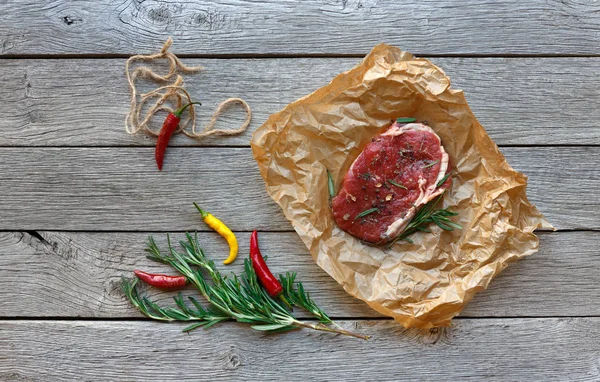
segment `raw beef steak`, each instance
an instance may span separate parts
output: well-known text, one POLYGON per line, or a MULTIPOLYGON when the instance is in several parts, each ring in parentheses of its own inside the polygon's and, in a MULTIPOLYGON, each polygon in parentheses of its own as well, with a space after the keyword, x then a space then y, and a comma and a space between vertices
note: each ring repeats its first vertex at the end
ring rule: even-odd
POLYGON ((364 149, 351 166, 344 178, 341 190, 332 200, 332 208, 335 221, 341 229, 365 241, 378 244, 388 243, 403 231, 419 209, 435 197, 441 194, 450 184, 450 179, 446 180, 440 187, 436 187, 449 170, 449 160, 438 135, 427 125, 420 123, 400 123, 396 122, 384 133, 374 138, 364 149))

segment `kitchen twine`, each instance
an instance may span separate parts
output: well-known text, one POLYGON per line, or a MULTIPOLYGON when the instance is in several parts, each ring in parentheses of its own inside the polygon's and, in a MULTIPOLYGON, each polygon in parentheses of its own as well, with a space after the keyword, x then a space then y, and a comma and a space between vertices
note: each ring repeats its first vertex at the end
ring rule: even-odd
MULTIPOLYGON (((183 77, 178 72, 186 74, 199 72, 205 69, 201 66, 189 67, 183 64, 176 55, 169 51, 173 41, 170 36, 164 44, 160 52, 148 55, 134 55, 127 60, 125 68, 128 83, 131 95, 130 108, 125 120, 125 129, 130 134, 135 134, 141 131, 153 136, 158 136, 159 132, 149 128, 148 123, 155 114, 161 111, 174 112, 174 109, 164 104, 167 99, 174 99, 176 106, 175 110, 183 106, 183 99, 192 102, 191 96, 183 85, 183 77), (130 67, 133 61, 151 62, 163 58, 169 62, 169 70, 167 74, 160 75, 151 70, 148 66, 140 66, 131 71, 130 67), (138 100, 138 94, 135 83, 138 78, 147 78, 159 83, 168 83, 176 74, 175 81, 170 84, 162 86, 147 93, 141 93, 138 100), (143 107, 149 100, 158 98, 141 120, 143 107)), ((213 135, 230 136, 240 134, 246 131, 252 116, 251 108, 242 98, 229 98, 218 105, 211 118, 202 131, 196 132, 196 114, 194 105, 189 105, 187 118, 181 121, 175 133, 183 132, 186 136, 197 139, 213 135), (240 104, 245 110, 246 118, 238 129, 214 129, 215 123, 224 111, 235 104, 240 104), (185 129, 191 124, 191 132, 185 129)))

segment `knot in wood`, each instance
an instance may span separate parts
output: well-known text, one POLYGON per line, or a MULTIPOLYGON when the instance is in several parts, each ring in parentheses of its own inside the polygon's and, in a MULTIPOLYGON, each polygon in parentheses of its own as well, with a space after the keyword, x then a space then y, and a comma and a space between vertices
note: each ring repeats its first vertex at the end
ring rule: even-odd
POLYGON ((234 370, 241 366, 241 357, 238 353, 236 349, 232 347, 228 350, 224 356, 224 369, 227 370, 234 370))

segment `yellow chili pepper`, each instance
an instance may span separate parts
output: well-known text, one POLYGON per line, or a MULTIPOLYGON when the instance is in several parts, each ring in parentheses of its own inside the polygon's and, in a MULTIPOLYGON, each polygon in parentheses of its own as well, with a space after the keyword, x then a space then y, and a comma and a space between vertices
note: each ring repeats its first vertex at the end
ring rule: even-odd
POLYGON ((224 262, 225 265, 232 263, 236 259, 238 251, 238 243, 236 238, 233 232, 222 222, 210 213, 203 211, 194 201, 193 205, 197 208, 203 219, 206 224, 218 233, 225 238, 228 243, 230 248, 230 252, 228 258, 224 262))

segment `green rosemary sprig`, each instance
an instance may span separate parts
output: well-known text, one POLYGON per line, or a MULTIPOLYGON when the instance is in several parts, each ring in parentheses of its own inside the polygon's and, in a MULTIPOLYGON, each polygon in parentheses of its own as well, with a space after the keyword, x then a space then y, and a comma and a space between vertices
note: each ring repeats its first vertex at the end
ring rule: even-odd
POLYGON ((397 187, 407 190, 408 188, 392 180, 387 180, 387 182, 397 187))
POLYGON ((280 274, 279 279, 283 287, 282 298, 291 305, 300 307, 311 313, 323 323, 326 324, 333 324, 333 321, 329 317, 311 298, 309 293, 305 291, 302 283, 295 281, 296 277, 296 273, 288 273, 284 276, 280 274))
POLYGON ((162 308, 146 297, 141 296, 137 284, 139 280, 136 278, 132 279, 122 278, 122 290, 131 303, 146 316, 155 320, 170 322, 175 321, 200 321, 183 329, 184 333, 199 327, 207 328, 224 321, 230 320, 230 317, 214 309, 210 308, 206 310, 192 297, 188 297, 197 310, 190 308, 184 303, 181 293, 176 297, 174 297, 175 302, 179 309, 173 308, 162 308))
POLYGON ((291 330, 303 327, 346 335, 364 339, 368 337, 345 330, 339 327, 333 328, 325 324, 334 324, 324 312, 317 306, 304 289, 301 283, 295 282, 295 273, 279 277, 284 287, 283 298, 288 304, 306 309, 322 322, 317 323, 303 322, 295 318, 282 302, 269 296, 259 283, 249 258, 244 260, 244 272, 240 275, 223 276, 216 268, 214 262, 208 259, 203 251, 199 246, 197 234, 193 237, 186 232, 187 241, 179 242, 184 251, 175 250, 168 235, 168 253, 162 253, 151 236, 149 239, 147 251, 151 260, 168 264, 184 275, 198 290, 209 305, 206 309, 194 297, 188 297, 193 307, 188 306, 181 294, 174 298, 177 308, 163 308, 140 294, 136 280, 123 279, 122 286, 125 295, 138 310, 150 318, 162 321, 197 321, 183 330, 188 331, 201 327, 207 328, 227 320, 250 324, 253 329, 273 333, 291 330), (209 278, 204 277, 204 273, 208 274, 209 278))
POLYGON ((379 209, 377 208, 372 208, 365 210, 355 216, 354 221, 355 221, 360 218, 364 217, 368 215, 379 211, 379 209))
POLYGON ((407 117, 405 118, 397 118, 396 121, 398 123, 409 123, 416 122, 416 119, 414 118, 407 117))
POLYGON ((439 160, 437 160, 435 161, 430 163, 424 166, 423 165, 423 169, 431 167, 439 162, 439 160))
POLYGON ((451 173, 448 173, 436 184, 436 188, 438 188, 442 186, 451 175, 451 173))
POLYGON ((331 199, 336 196, 335 191, 335 187, 333 179, 328 169, 327 171, 328 181, 328 185, 329 199, 331 199))
POLYGON ((451 216, 457 216, 458 214, 447 209, 440 209, 436 210, 435 208, 438 203, 443 197, 443 193, 432 201, 428 203, 422 208, 418 212, 401 234, 400 234, 389 244, 389 248, 398 241, 403 240, 412 243, 413 241, 407 237, 418 231, 425 232, 432 232, 426 228, 430 223, 434 223, 444 230, 451 231, 455 228, 460 229, 463 227, 449 220, 451 216))

